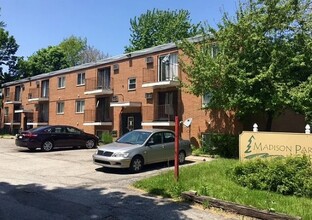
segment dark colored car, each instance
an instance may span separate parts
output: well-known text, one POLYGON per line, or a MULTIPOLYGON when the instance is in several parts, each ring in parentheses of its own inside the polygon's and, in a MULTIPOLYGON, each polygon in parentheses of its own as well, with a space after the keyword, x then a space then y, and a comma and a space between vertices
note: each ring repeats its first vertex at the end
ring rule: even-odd
POLYGON ((99 139, 96 135, 86 133, 79 129, 71 126, 57 125, 52 126, 44 126, 36 128, 21 132, 21 133, 16 135, 15 144, 21 147, 25 147, 32 151, 34 151, 38 148, 46 152, 50 151, 54 148, 69 147, 75 147, 82 146, 89 149, 96 147, 98 143, 99 139))

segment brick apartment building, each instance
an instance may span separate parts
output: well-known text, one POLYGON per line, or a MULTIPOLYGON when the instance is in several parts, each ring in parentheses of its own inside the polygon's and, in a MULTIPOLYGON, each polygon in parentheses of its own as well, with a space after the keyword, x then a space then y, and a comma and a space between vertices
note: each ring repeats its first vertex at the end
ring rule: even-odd
POLYGON ((181 122, 192 117, 192 123, 190 127, 186 127, 181 124, 180 131, 183 138, 191 139, 194 144, 198 144, 201 134, 207 132, 237 133, 242 130, 242 126, 236 122, 232 113, 219 111, 207 111, 202 108, 209 99, 202 97, 197 97, 184 91, 184 89, 179 87, 179 80, 186 81, 186 75, 181 70, 178 63, 181 53, 173 43, 162 45, 102 60, 94 63, 90 63, 39 75, 3 84, 3 101, 0 127, 11 133, 17 133, 20 129, 24 130, 34 127, 51 124, 65 124, 77 127, 87 132, 99 135, 103 132, 110 132, 117 137, 133 129, 142 128, 165 128, 174 130, 174 119, 177 114, 181 122))

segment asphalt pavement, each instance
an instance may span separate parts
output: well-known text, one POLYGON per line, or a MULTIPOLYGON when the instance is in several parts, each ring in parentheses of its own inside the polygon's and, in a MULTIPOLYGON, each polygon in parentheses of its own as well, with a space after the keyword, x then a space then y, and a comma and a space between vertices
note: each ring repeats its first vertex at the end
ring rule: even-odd
MULTIPOLYGON (((133 219, 137 220, 158 219, 214 219, 218 220, 235 219, 242 219, 238 216, 232 215, 219 211, 204 209, 200 206, 182 202, 176 202, 170 199, 166 199, 149 195, 143 191, 136 189, 131 186, 137 180, 161 173, 174 167, 164 164, 149 166, 142 172, 138 174, 130 174, 126 170, 104 169, 92 164, 92 155, 96 149, 69 149, 55 150, 51 152, 33 152, 15 146, 14 139, 0 139, 0 220, 7 220, 17 219, 22 220, 83 219, 95 219, 124 220, 133 219)), ((190 157, 188 161, 188 166, 206 160, 206 158, 190 157)))

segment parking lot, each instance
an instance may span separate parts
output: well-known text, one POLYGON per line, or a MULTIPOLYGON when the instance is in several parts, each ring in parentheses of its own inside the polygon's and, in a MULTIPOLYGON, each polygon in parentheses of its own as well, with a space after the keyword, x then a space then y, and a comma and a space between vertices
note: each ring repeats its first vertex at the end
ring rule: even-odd
MULTIPOLYGON (((55 150, 51 152, 31 152, 27 149, 16 147, 13 139, 0 139, 0 219, 230 219, 218 213, 212 213, 185 203, 175 203, 168 199, 163 199, 147 195, 143 192, 133 188, 131 184, 136 180, 160 173, 173 168, 167 164, 159 164, 147 167, 143 172, 136 174, 131 174, 124 170, 104 169, 92 164, 92 155, 96 149, 69 149, 55 150)), ((191 164, 196 162, 188 162, 191 164)))

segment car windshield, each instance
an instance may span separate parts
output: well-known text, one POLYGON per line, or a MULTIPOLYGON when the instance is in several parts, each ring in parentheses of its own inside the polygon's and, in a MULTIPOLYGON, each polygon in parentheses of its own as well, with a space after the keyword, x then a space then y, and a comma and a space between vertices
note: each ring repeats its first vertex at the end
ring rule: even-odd
POLYGON ((141 131, 132 131, 127 133, 117 140, 116 142, 121 143, 138 144, 143 144, 151 134, 151 132, 141 131))

